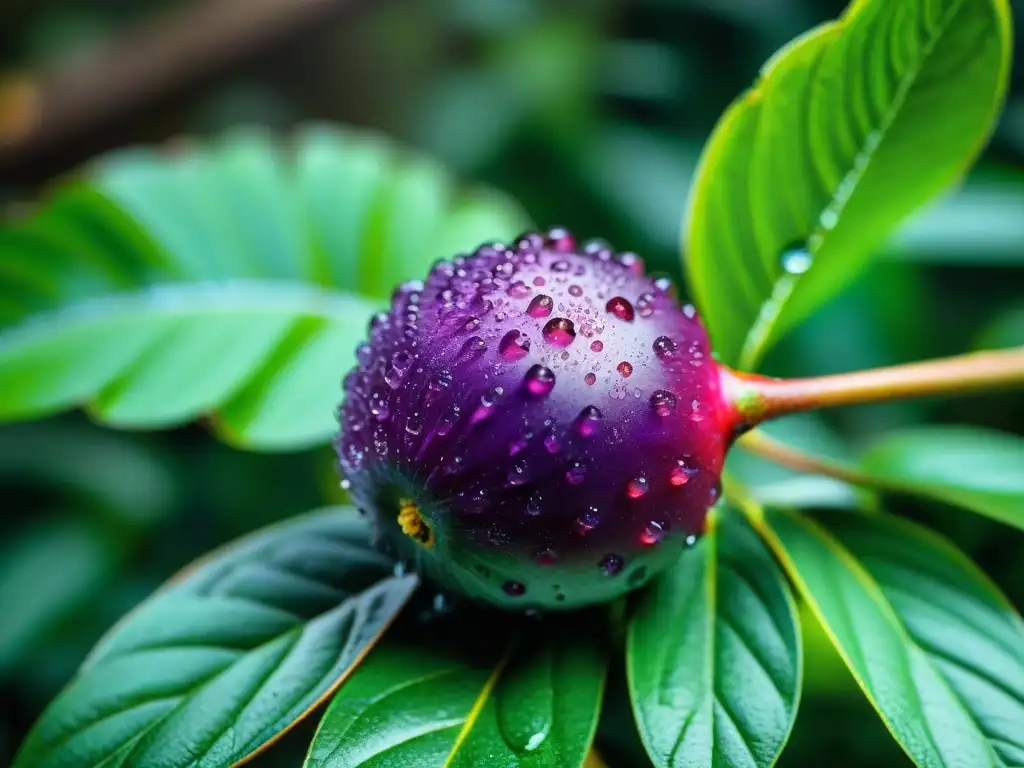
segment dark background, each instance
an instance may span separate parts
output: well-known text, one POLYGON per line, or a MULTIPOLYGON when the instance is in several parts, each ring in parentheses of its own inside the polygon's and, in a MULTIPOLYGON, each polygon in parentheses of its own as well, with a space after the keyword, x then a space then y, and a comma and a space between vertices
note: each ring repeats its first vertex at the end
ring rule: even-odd
MULTIPOLYGON (((752 80, 762 62, 793 36, 843 10, 837 0, 532 0, 216 0, 1 0, 0 5, 0 204, 31 198, 49 180, 103 150, 257 122, 282 131, 314 118, 379 129, 440 157, 465 178, 493 183, 516 196, 539 225, 560 224, 642 254, 651 265, 680 277, 679 228, 692 167, 718 115, 752 80)), ((341 498, 329 450, 289 455, 245 454, 220 445, 197 426, 158 435, 105 432, 76 414, 39 423, 0 427, 0 764, 6 764, 27 729, 104 629, 179 567, 218 543, 272 521, 341 498)), ((792 375, 847 370, 1024 341, 1024 68, 1018 56, 1008 105, 990 146, 962 191, 910 222, 859 282, 784 342, 766 363, 770 373, 792 375)), ((805 702, 782 767, 834 764, 907 764, 816 627, 808 630, 805 702)), ((855 408, 828 413, 819 423, 855 446, 888 429, 924 421, 972 423, 1024 433, 1024 400, 1007 395, 855 408)), ((1018 607, 1024 603, 1023 535, 957 510, 890 503, 949 534, 995 577, 1018 607)), ((639 765, 615 731, 626 715, 610 711, 605 756, 612 765, 639 765)), ((1013 0, 1017 38, 1023 36, 1024 2, 1013 0)))

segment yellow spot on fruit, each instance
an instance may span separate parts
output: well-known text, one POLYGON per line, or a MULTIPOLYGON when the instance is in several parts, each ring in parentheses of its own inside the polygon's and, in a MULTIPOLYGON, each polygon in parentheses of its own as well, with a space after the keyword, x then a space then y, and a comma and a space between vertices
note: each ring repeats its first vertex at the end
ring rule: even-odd
POLYGON ((432 548, 434 544, 433 532, 420 513, 418 505, 410 499, 400 499, 399 504, 399 512, 397 520, 402 532, 426 548, 432 548))

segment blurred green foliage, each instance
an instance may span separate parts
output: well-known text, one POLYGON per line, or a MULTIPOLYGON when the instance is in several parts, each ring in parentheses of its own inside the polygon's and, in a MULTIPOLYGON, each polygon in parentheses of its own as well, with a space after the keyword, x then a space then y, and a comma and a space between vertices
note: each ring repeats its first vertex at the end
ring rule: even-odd
MULTIPOLYGON (((699 150, 724 107, 751 82, 762 62, 791 37, 843 10, 843 0, 575 0, 554 4, 533 0, 446 0, 361 3, 355 20, 319 29, 304 44, 274 51, 170 105, 145 113, 99 137, 105 148, 252 123, 285 130, 315 118, 371 127, 426 150, 472 181, 489 182, 515 195, 540 225, 560 224, 642 254, 650 267, 680 278, 679 234, 685 198, 699 150)), ((200 427, 144 434, 106 432, 79 415, 0 429, 0 761, 8 760, 27 729, 105 629, 179 567, 229 538, 328 501, 342 501, 329 449, 283 455, 241 453, 216 442, 200 427)), ((1017 57, 1009 102, 990 147, 964 187, 910 220, 866 274, 771 351, 765 369, 778 376, 823 373, 907 361, 975 348, 1024 344, 1024 57, 1017 57)), ((812 621, 808 623, 805 705, 781 766, 820 765, 820 754, 842 755, 849 764, 905 765, 904 758, 812 621)), ((34 71, 81 54, 137 21, 188 3, 150 0, 10 0, 0 5, 0 72, 34 71)), ((812 434, 821 445, 840 435, 859 447, 891 428, 923 422, 978 424, 1024 434, 1024 402, 1017 394, 840 409, 823 415, 812 434)), ((890 507, 952 536, 1020 605, 1024 605, 1023 534, 949 508, 895 499, 890 507)), ((634 735, 621 726, 628 713, 606 711, 599 742, 612 765, 643 766, 634 735)), ((291 736, 254 764, 294 765, 310 735, 291 736)), ((0 180, 0 200, 22 198, 35 190, 0 180)), ((1013 0, 1018 40, 1024 24, 1024 2, 1013 0)))

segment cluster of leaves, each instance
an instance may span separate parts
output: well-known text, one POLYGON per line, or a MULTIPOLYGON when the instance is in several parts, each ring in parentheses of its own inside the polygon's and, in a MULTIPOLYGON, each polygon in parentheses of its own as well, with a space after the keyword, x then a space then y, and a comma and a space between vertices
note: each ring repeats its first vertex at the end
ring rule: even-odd
MULTIPOLYGON (((274 741, 329 699, 305 763, 318 768, 367 765, 580 766, 591 751, 610 662, 622 641, 631 707, 649 760, 656 765, 770 766, 782 751, 797 713, 802 680, 801 638, 793 584, 900 745, 918 765, 1016 765, 1024 756, 1024 622, 998 590, 950 541, 882 511, 877 491, 924 495, 1024 529, 1024 442, 964 427, 898 433, 838 467, 867 491, 797 478, 765 484, 737 452, 708 536, 650 588, 612 611, 536 619, 419 610, 415 576, 398 573, 370 546, 360 518, 349 508, 332 508, 283 522, 195 563, 113 628, 41 718, 18 754, 16 768, 70 765, 227 765, 272 754, 274 741), (950 466, 951 445, 964 459, 950 466)), ((165 154, 122 151, 66 181, 38 211, 0 231, 0 419, 24 421, 82 405, 100 423, 131 429, 164 428, 203 417, 219 437, 242 449, 280 451, 322 444, 333 434, 338 381, 369 318, 398 281, 423 274, 434 259, 525 229, 526 217, 510 200, 490 191, 458 189, 442 169, 377 137, 323 127, 300 134, 287 147, 249 130, 165 154)), ((687 247, 688 280, 723 361, 754 368, 772 343, 847 283, 904 216, 959 177, 985 143, 1004 91, 1009 53, 1008 10, 1004 0, 857 0, 841 20, 815 30, 780 52, 725 116, 707 146, 691 196, 687 247)))

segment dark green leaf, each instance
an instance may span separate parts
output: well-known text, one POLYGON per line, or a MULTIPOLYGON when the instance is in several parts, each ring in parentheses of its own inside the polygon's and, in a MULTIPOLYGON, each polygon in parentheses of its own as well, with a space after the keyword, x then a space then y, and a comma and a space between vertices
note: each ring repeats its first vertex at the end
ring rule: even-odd
POLYGON ((1006 600, 958 550, 941 538, 909 522, 885 516, 859 516, 835 511, 826 517, 827 526, 799 512, 770 509, 761 524, 764 533, 860 685, 900 745, 918 765, 942 767, 950 765, 991 766, 1020 765, 1024 757, 1024 739, 1019 724, 1024 721, 1024 625, 1006 600))
POLYGON ((323 720, 307 759, 306 768, 346 768, 358 766, 423 766, 569 768, 582 765, 596 730, 607 661, 599 626, 587 626, 577 615, 571 623, 528 626, 515 636, 493 630, 474 639, 472 649, 464 642, 384 642, 335 698, 323 720))
POLYGON ((370 547, 364 521, 353 510, 329 509, 268 528, 195 564, 129 615, 100 642, 72 683, 46 710, 22 746, 15 762, 16 768, 96 765, 171 768, 175 766, 229 766, 264 748, 337 687, 399 611, 416 585, 415 577, 392 578, 390 562, 370 547))
POLYGON ((1024 440, 1016 435, 978 428, 957 426, 927 426, 891 434, 872 446, 862 459, 862 470, 873 480, 886 489, 920 495, 962 507, 1024 530, 1024 440))
POLYGON ((0 634, 0 678, 5 678, 39 642, 56 630, 62 621, 85 607, 114 576, 120 557, 118 547, 99 529, 71 516, 50 515, 50 519, 7 537, 0 543, 0 603, 3 607, 3 630, 0 634))
POLYGON ((300 135, 286 153, 261 133, 243 130, 170 157, 143 150, 121 151, 96 163, 87 178, 61 188, 38 213, 0 233, 0 420, 34 418, 83 404, 104 424, 132 428, 168 427, 208 415, 220 434, 236 445, 260 449, 300 448, 327 441, 336 428, 333 410, 340 395, 339 382, 372 313, 381 308, 395 283, 426 274, 433 260, 493 239, 509 238, 525 226, 525 218, 509 200, 485 190, 462 192, 439 166, 376 137, 342 130, 312 129, 300 135))
POLYGON ((709 141, 696 173, 688 211, 686 256, 689 278, 718 352, 726 363, 752 369, 773 341, 845 285, 903 218, 959 178, 986 142, 1006 88, 1010 50, 1010 16, 1007 0, 855 0, 839 21, 823 25, 793 41, 766 64, 756 85, 727 111, 709 141))
POLYGON ((645 593, 629 627, 627 645, 627 672, 640 733, 655 766, 698 767, 773 766, 787 739, 798 708, 802 660, 796 610, 786 582, 765 547, 738 514, 723 507, 715 524, 697 547, 683 555, 676 566, 645 593))
POLYGON ((979 350, 1008 348, 1012 348, 1024 346, 1024 305, 1017 305, 999 315, 981 331, 974 347, 979 350))

